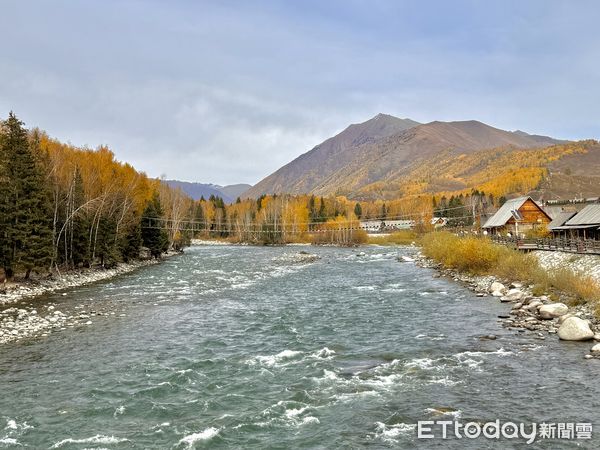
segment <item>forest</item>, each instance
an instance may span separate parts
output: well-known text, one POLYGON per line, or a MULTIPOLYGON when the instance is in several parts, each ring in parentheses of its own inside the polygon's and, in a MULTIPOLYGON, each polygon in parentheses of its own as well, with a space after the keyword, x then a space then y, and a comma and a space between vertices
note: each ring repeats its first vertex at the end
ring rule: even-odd
POLYGON ((0 128, 0 263, 5 279, 11 279, 16 274, 23 274, 26 279, 34 272, 44 274, 51 271, 96 266, 107 268, 143 256, 142 246, 150 256, 158 257, 169 249, 180 249, 189 238, 177 232, 175 226, 164 229, 143 229, 142 218, 147 216, 175 219, 188 213, 192 205, 191 200, 181 193, 137 171, 130 165, 116 161, 113 153, 106 146, 95 149, 79 148, 57 141, 38 129, 27 130, 22 122, 11 112, 0 128))
MULTIPOLYGON (((26 280, 33 273, 42 274, 85 267, 110 268, 119 263, 141 258, 159 258, 167 251, 179 251, 195 237, 223 239, 254 244, 281 244, 295 242, 308 242, 316 244, 352 245, 366 242, 366 233, 358 228, 359 221, 412 220, 417 229, 427 230, 434 215, 448 218, 451 226, 469 226, 477 223, 481 214, 502 204, 505 198, 473 188, 455 193, 423 193, 390 200, 361 201, 340 196, 288 195, 264 195, 256 199, 240 199, 228 205, 218 196, 194 201, 178 189, 173 189, 161 180, 152 178, 115 158, 114 154, 106 145, 94 149, 62 143, 37 128, 29 129, 11 112, 6 120, 0 122, 0 264, 5 280, 21 273, 26 280)), ((481 185, 489 188, 485 180, 478 180, 481 185)), ((506 192, 494 187, 491 192, 506 192)))

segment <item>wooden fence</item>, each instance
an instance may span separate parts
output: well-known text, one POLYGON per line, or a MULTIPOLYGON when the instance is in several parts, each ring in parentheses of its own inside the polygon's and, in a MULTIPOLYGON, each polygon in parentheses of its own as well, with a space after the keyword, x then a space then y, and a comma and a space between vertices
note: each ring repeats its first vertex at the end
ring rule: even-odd
POLYGON ((491 237, 493 241, 521 250, 537 250, 558 251, 585 254, 600 254, 600 241, 596 240, 573 239, 563 238, 520 239, 513 237, 507 237, 495 235, 491 237))

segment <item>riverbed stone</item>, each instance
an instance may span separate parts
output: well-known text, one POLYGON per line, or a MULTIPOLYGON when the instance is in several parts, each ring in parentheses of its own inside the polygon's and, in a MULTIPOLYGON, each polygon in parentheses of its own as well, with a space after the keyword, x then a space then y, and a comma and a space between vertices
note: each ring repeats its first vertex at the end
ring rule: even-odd
POLYGON ((526 294, 522 291, 518 289, 511 289, 506 293, 504 297, 510 301, 522 301, 526 296, 526 294))
POLYGON ((588 322, 580 318, 573 316, 565 320, 561 325, 558 331, 559 338, 563 340, 574 341, 583 341, 593 339, 594 334, 589 325, 588 322))
POLYGON ((491 292, 493 296, 502 296, 502 294, 506 291, 506 287, 501 283, 496 281, 490 285, 489 291, 491 292))
POLYGON ((536 312, 543 304, 542 302, 538 300, 534 300, 528 304, 527 309, 528 310, 531 312, 536 312))
POLYGON ((591 349, 591 352, 594 353, 600 353, 600 344, 598 344, 594 345, 591 349))
POLYGON ((559 325, 563 323, 564 321, 570 317, 574 317, 572 316, 574 315, 569 313, 562 316, 558 317, 558 323, 559 325))
POLYGON ((569 308, 565 304, 561 303, 554 303, 552 304, 542 305, 539 309, 539 314, 542 319, 553 319, 564 315, 568 313, 569 308))

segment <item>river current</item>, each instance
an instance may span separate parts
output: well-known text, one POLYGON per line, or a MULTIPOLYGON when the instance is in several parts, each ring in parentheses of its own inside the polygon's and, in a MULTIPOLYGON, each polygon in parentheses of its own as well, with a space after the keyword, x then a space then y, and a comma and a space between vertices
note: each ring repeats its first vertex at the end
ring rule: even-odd
MULTIPOLYGON (((510 308, 491 298, 478 298, 466 288, 397 257, 413 252, 407 248, 368 247, 360 249, 296 247, 195 246, 176 257, 119 278, 37 299, 39 305, 51 303, 58 309, 92 304, 109 304, 115 316, 93 318, 93 325, 56 332, 47 337, 8 344, 0 347, 0 447, 77 449, 290 448, 520 448, 524 441, 417 439, 416 424, 419 420, 503 421, 524 422, 600 422, 600 363, 582 359, 588 344, 559 342, 553 335, 542 341, 535 335, 503 329, 496 319, 510 308), (306 260, 303 250, 321 257, 315 261, 306 260), (484 335, 495 335, 497 340, 481 340, 484 335)), ((544 448, 596 448, 599 440, 586 441, 547 441, 544 448)))

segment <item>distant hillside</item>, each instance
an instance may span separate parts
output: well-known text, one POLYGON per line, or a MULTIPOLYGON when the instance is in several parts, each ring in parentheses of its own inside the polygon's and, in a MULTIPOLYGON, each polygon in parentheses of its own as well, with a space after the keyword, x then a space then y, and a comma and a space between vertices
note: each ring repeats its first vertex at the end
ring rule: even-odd
POLYGON ((207 200, 212 194, 216 197, 221 197, 225 203, 232 203, 243 193, 249 189, 252 185, 244 184, 239 184, 224 186, 191 182, 187 182, 175 180, 165 180, 165 183, 174 188, 180 188, 184 192, 195 200, 199 200, 202 196, 207 200))
POLYGON ((387 137, 419 125, 419 123, 410 119, 400 119, 386 114, 379 114, 373 118, 363 123, 351 125, 337 135, 325 141, 281 168, 244 193, 244 197, 256 197, 266 193, 307 193, 313 191, 325 179, 337 171, 344 168, 353 158, 356 150, 362 146, 372 144, 383 138, 387 137))
POLYGON ((250 184, 246 184, 240 183, 242 184, 237 184, 229 185, 221 187, 219 185, 218 189, 225 195, 234 200, 241 196, 252 187, 250 184))
MULTIPOLYGON (((318 195, 343 195, 353 198, 393 198, 420 193, 460 191, 474 187, 470 179, 461 175, 462 171, 469 174, 475 181, 477 170, 487 172, 490 178, 504 173, 504 169, 520 170, 519 162, 527 156, 530 169, 537 167, 535 179, 537 184, 543 176, 541 167, 548 163, 544 154, 529 156, 526 149, 542 148, 566 143, 549 137, 528 134, 522 131, 509 132, 475 121, 443 122, 436 121, 426 124, 419 124, 413 121, 380 114, 367 122, 351 126, 336 136, 327 140, 267 177, 244 194, 250 198, 266 193, 312 193, 318 195), (497 161, 479 152, 492 149, 504 156, 497 161), (450 174, 444 164, 455 162, 455 174, 450 174), (489 168, 484 161, 494 165, 499 164, 501 159, 504 166, 489 168), (518 158, 503 157, 520 150, 518 158)), ((559 160, 562 149, 556 149, 553 157, 559 160)), ((519 172, 516 177, 532 175, 519 172)), ((495 191, 503 191, 503 186, 495 191)))

